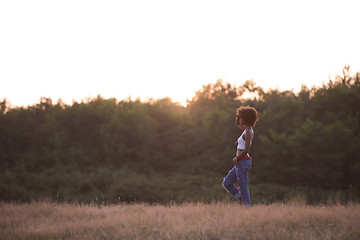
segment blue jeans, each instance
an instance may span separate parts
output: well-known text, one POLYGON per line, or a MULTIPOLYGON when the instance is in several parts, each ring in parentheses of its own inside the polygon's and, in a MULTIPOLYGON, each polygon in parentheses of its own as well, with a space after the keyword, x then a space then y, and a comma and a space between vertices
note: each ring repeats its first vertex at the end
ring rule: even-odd
POLYGON ((237 199, 241 198, 243 202, 244 205, 249 206, 251 205, 249 189, 248 188, 248 173, 250 170, 252 166, 252 160, 242 160, 244 161, 240 161, 232 168, 224 179, 222 184, 225 189, 230 193, 237 199), (240 191, 233 185, 236 180, 240 183, 239 184, 240 191))

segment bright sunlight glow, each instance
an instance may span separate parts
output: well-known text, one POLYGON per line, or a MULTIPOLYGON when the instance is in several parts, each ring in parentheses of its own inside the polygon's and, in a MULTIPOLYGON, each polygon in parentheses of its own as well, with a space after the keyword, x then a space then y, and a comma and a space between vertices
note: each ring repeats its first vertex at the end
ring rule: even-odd
POLYGON ((336 74, 341 74, 341 69, 346 65, 351 65, 350 73, 360 72, 359 22, 358 17, 359 1, 278 1, 242 1, 186 0, 178 1, 156 0, 152 1, 138 0, 127 1, 67 0, 60 1, 38 0, 30 1, 20 0, 0 1, 0 100, 6 98, 12 105, 25 106, 35 103, 42 97, 50 97, 55 101, 60 98, 66 103, 100 95, 106 98, 115 97, 120 100, 128 97, 144 99, 169 97, 183 105, 194 96, 195 92, 203 85, 220 79, 239 86, 249 79, 253 79, 258 85, 266 89, 273 88, 299 90, 302 84, 320 86, 336 74))

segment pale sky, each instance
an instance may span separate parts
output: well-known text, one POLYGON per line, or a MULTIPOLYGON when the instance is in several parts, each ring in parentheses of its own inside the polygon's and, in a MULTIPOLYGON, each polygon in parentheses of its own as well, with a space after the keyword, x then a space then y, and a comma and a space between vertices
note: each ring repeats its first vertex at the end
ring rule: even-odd
POLYGON ((341 74, 341 69, 346 65, 350 65, 352 74, 360 71, 360 22, 359 17, 360 1, 316 1, 279 1, 183 0, 150 0, 103 1, 87 0, 22 0, 0 0, 0 100, 6 98, 12 106, 31 105, 39 101, 40 97, 51 97, 55 103, 60 98, 71 105, 72 99, 79 101, 88 97, 95 97, 99 94, 106 98, 115 97, 120 100, 128 97, 155 98, 171 97, 175 101, 186 103, 202 85, 214 82, 220 78, 227 82, 240 86, 248 79, 252 79, 260 86, 266 89, 272 88, 300 90, 301 84, 321 86, 323 82, 327 83, 330 75, 341 74))

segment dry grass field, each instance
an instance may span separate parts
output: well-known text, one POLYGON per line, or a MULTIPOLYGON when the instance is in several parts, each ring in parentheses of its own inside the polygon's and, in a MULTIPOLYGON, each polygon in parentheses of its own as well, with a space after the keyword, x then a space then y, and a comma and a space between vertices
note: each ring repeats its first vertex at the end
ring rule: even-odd
POLYGON ((256 205, 249 209, 244 208, 234 202, 228 203, 221 202, 209 204, 197 203, 161 205, 135 204, 122 204, 103 206, 67 204, 57 204, 49 202, 35 202, 27 204, 0 203, 0 239, 85 239, 89 240, 94 239, 268 239, 354 239, 360 239, 360 204, 320 206, 309 206, 299 203, 262 205, 256 205))

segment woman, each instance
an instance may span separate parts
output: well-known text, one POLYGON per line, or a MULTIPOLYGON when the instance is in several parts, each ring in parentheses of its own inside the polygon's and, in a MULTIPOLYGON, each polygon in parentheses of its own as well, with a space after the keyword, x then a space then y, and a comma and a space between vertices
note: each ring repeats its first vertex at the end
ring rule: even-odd
POLYGON ((250 196, 248 186, 248 172, 250 171, 252 164, 252 159, 249 154, 252 141, 254 133, 253 128, 258 120, 258 114, 255 108, 248 106, 244 107, 237 108, 236 121, 236 125, 243 131, 240 137, 237 139, 236 144, 237 145, 236 156, 233 160, 235 166, 230 170, 228 174, 224 179, 222 184, 225 189, 233 195, 236 199, 240 199, 247 208, 251 206, 250 196), (236 180, 239 182, 239 190, 233 185, 236 180))

